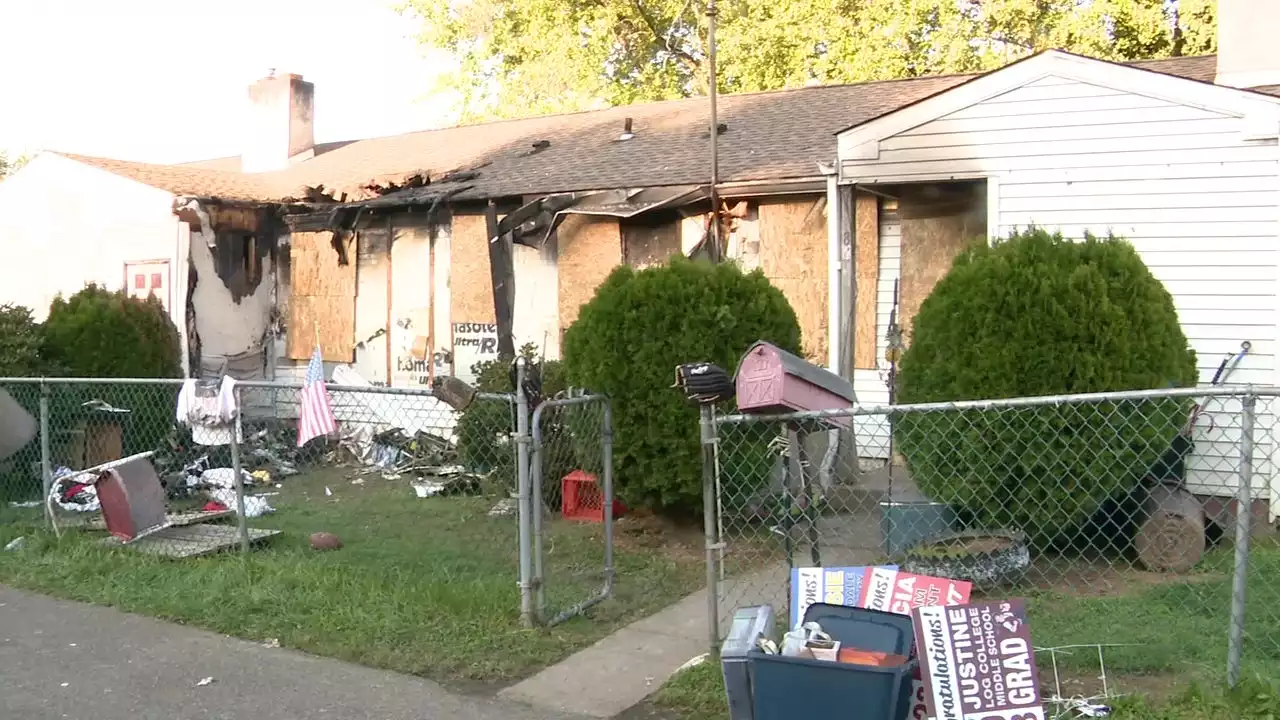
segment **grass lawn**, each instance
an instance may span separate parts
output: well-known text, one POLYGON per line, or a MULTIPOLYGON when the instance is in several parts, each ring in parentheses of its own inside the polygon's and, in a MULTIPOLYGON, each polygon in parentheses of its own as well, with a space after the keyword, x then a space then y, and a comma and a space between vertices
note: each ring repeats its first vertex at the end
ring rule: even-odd
MULTIPOLYGON (((477 688, 505 683, 526 676, 698 588, 704 572, 699 554, 630 545, 620 536, 614 597, 589 613, 550 630, 525 630, 519 627, 518 552, 515 518, 488 518, 493 497, 417 498, 406 481, 385 481, 375 474, 355 485, 340 471, 329 469, 291 478, 271 501, 278 513, 251 521, 251 526, 281 529, 283 534, 246 557, 233 553, 182 561, 153 558, 99 546, 88 532, 70 531, 60 540, 34 529, 36 515, 25 522, 0 517, 0 547, 18 535, 29 535, 23 551, 0 553, 0 583, 176 621, 252 640, 278 640, 283 646, 477 688), (346 547, 322 554, 309 548, 308 535, 321 530, 338 534, 346 547)), ((599 525, 553 522, 549 530, 548 593, 557 599, 586 600, 602 582, 602 550, 599 525)))

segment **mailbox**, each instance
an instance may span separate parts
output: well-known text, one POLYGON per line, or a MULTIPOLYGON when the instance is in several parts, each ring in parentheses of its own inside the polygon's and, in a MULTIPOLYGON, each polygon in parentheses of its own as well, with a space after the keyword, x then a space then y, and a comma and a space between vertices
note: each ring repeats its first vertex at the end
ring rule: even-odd
MULTIPOLYGON (((850 408, 854 403, 854 391, 851 383, 838 375, 806 361, 767 342, 758 341, 743 355, 735 375, 735 386, 738 408, 743 412, 763 414, 850 408)), ((829 418, 831 424, 842 427, 849 427, 852 417, 829 418)))

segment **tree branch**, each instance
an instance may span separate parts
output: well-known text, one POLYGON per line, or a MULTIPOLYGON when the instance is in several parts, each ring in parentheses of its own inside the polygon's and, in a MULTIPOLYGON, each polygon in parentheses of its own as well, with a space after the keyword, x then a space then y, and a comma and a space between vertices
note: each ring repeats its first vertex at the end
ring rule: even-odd
POLYGON ((699 61, 691 54, 684 50, 672 47, 667 36, 658 27, 655 19, 647 13, 642 4, 642 0, 632 0, 632 7, 654 37, 667 51, 680 58, 688 65, 697 66, 699 61))

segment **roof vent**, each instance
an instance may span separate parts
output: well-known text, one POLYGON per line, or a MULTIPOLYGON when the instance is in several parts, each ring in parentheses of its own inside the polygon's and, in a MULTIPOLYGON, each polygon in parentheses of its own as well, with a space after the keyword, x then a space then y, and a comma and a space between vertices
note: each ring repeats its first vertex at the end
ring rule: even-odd
POLYGON ((530 149, 520 154, 521 157, 527 157, 541 152, 550 147, 552 141, 545 139, 540 139, 531 143, 530 149))
MULTIPOLYGON (((718 123, 716 127, 716 135, 722 135, 727 132, 728 128, 726 123, 718 123)), ((702 135, 703 138, 710 138, 710 131, 704 131, 702 135)))
POLYGON ((627 141, 635 137, 635 135, 632 130, 633 126, 633 122, 632 118, 628 117, 624 119, 624 128, 622 134, 617 139, 617 141, 627 141))

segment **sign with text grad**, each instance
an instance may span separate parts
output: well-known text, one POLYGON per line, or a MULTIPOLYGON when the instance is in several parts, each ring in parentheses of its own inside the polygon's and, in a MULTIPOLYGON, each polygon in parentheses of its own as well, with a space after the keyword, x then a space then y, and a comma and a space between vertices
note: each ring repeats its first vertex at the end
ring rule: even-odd
POLYGON ((912 611, 929 715, 937 720, 1045 720, 1025 606, 1022 599, 969 604, 951 607, 920 607, 912 611))

